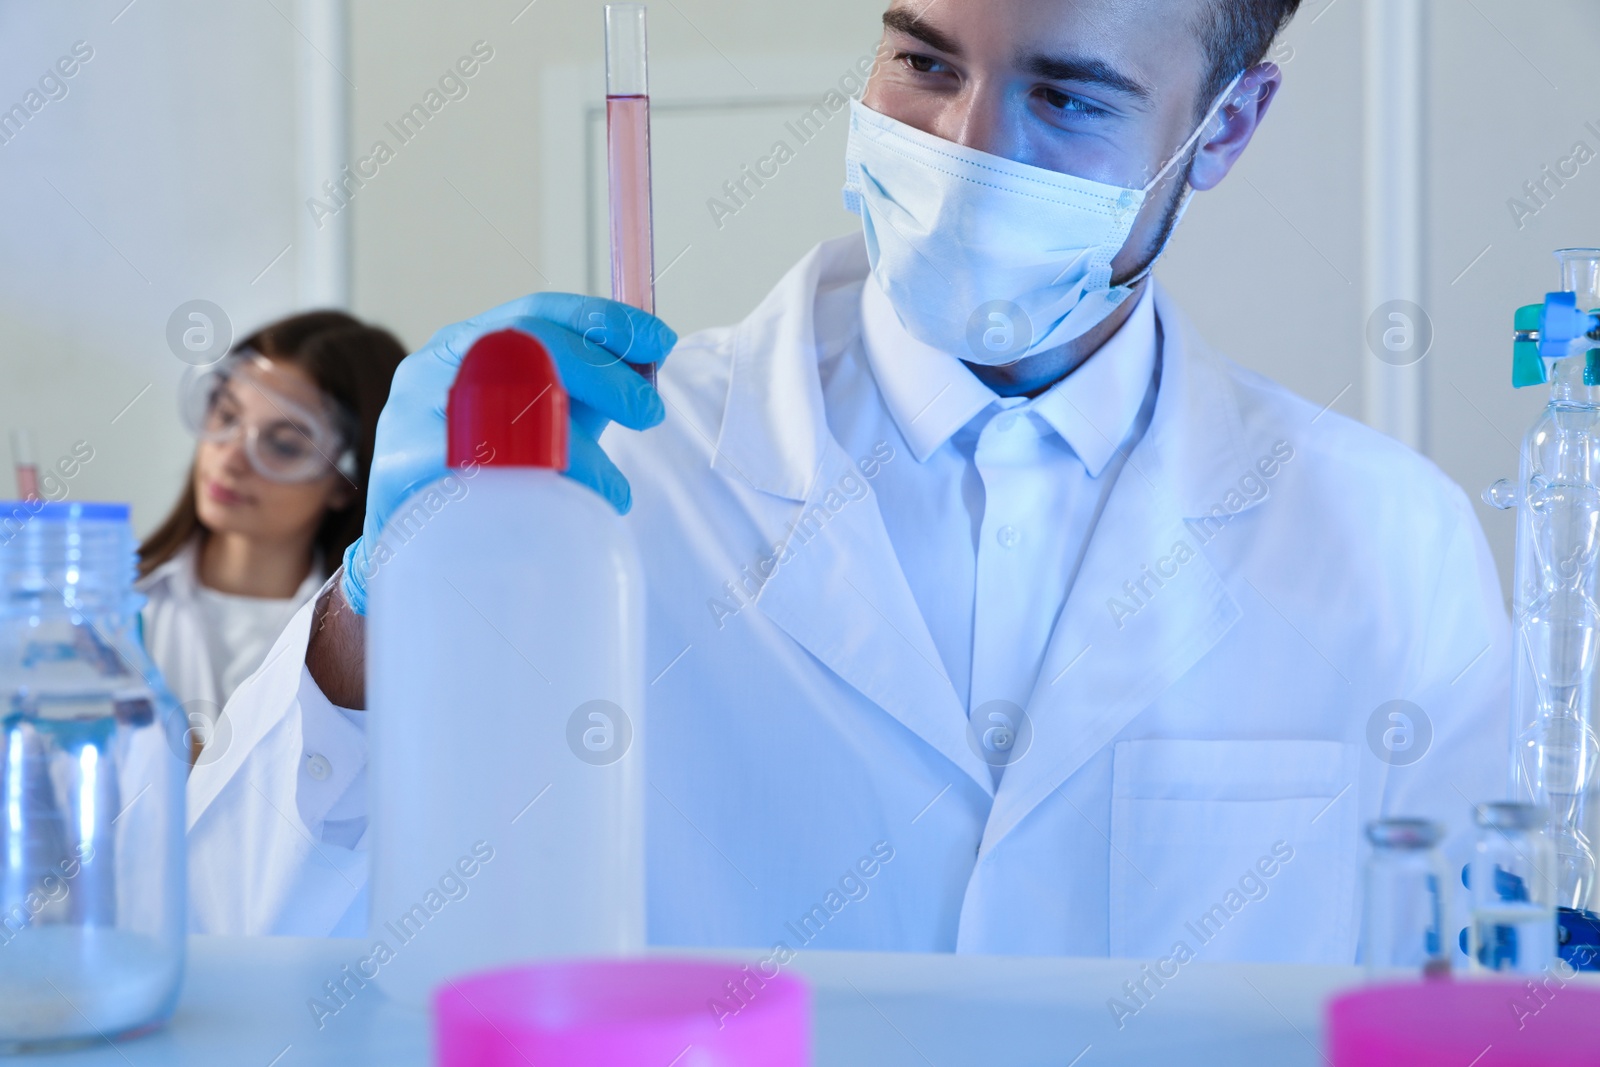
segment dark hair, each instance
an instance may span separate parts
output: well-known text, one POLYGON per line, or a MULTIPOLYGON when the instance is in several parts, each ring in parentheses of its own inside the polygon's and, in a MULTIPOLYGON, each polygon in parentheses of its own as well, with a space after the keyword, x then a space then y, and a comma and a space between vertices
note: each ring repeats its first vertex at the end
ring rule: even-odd
POLYGON ((1202 84, 1197 107, 1202 116, 1235 75, 1262 62, 1276 37, 1295 15, 1303 0, 1207 0, 1197 28, 1201 43, 1209 60, 1208 74, 1202 84))
MULTIPOLYGON (((349 477, 356 491, 346 506, 326 512, 314 541, 328 569, 337 568, 346 549, 362 532, 366 489, 371 467, 378 416, 386 403, 394 371, 407 353, 393 334, 339 311, 321 310, 294 315, 262 328, 237 343, 232 351, 250 350, 268 358, 294 365, 305 371, 325 395, 337 402, 349 416, 356 469, 349 477)), ((196 506, 192 464, 183 489, 170 514, 140 547, 139 575, 143 576, 178 553, 196 534, 203 533, 196 506)))

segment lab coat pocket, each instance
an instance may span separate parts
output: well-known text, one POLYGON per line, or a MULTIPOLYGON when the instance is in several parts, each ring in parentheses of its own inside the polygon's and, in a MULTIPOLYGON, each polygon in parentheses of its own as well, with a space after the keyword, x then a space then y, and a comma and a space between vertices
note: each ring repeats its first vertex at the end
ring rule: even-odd
POLYGON ((1353 744, 1326 740, 1132 740, 1114 745, 1110 889, 1110 954, 1116 957, 1170 957, 1180 941, 1198 958, 1345 964, 1354 962, 1354 907, 1357 872, 1357 754, 1353 744))

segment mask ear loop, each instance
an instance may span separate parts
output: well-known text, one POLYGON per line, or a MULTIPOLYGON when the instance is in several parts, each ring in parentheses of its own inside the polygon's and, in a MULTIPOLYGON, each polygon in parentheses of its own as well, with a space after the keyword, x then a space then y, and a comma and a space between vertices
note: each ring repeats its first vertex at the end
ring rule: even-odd
POLYGON ((1189 137, 1165 163, 1157 174, 1141 191, 1146 197, 1161 182, 1178 162, 1187 156, 1188 152, 1197 144, 1208 129, 1212 121, 1230 98, 1248 72, 1242 71, 1235 76, 1215 99, 1205 115, 1189 137))
MULTIPOLYGON (((1240 71, 1217 97, 1191 135, 1167 161, 1156 175, 1141 191, 1140 206, 1145 202, 1149 194, 1200 141, 1215 118, 1232 96, 1246 75, 1247 71, 1240 71)), ((1194 189, 1186 185, 1174 221, 1161 248, 1139 274, 1123 283, 1120 287, 1130 289, 1148 277, 1165 252, 1194 195, 1194 189)))

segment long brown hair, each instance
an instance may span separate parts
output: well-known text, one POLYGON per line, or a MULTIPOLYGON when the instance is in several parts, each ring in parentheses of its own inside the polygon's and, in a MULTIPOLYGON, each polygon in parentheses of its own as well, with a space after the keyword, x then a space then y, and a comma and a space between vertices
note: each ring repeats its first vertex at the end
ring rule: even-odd
MULTIPOLYGON (((321 390, 352 415, 356 470, 349 475, 356 491, 344 507, 327 511, 313 542, 321 551, 325 568, 337 568, 346 549, 362 532, 366 489, 372 461, 377 419, 387 399, 394 371, 407 353, 393 334, 339 311, 321 310, 294 315, 264 327, 235 345, 233 351, 249 350, 273 360, 280 360, 303 369, 321 390)), ((205 533, 197 512, 192 463, 182 491, 167 518, 140 546, 139 576, 143 577, 181 551, 192 538, 205 533)))

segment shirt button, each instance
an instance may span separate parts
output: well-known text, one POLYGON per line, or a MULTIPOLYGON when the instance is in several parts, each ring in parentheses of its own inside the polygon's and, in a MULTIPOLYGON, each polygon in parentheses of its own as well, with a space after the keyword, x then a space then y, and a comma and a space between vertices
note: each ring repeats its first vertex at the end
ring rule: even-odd
POLYGON ((1001 417, 997 425, 998 430, 1003 433, 1008 433, 1016 427, 1019 421, 1018 415, 1012 414, 1006 414, 1001 417))
POLYGON ((996 540, 1003 549, 1012 549, 1021 541, 1021 534, 1014 526, 1006 525, 999 528, 996 532, 996 540))
POLYGON ((321 754, 309 754, 306 759, 306 770, 310 777, 318 781, 326 780, 332 773, 331 763, 321 754))

